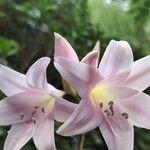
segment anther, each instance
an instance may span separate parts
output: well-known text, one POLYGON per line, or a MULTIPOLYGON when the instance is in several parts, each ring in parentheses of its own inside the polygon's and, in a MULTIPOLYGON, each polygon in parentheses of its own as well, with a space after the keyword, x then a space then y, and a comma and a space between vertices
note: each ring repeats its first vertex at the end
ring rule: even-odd
POLYGON ((103 103, 101 103, 99 104, 100 110, 103 106, 103 103))
POLYGON ((111 116, 115 115, 114 114, 114 110, 112 108, 111 112, 111 116))
POLYGON ((130 116, 126 113, 122 113, 122 117, 125 117, 123 118, 128 119, 129 117, 130 116))
POLYGON ((32 119, 32 120, 34 124, 36 124, 36 120, 33 116, 32 119))
POLYGON ((105 110, 104 112, 104 114, 105 112, 108 117, 110 115, 110 111, 109 110, 105 110))
POLYGON ((38 109, 40 107, 36 106, 35 105, 35 109, 38 109))
POLYGON ((20 119, 21 121, 24 117, 24 114, 22 112, 20 115, 20 119))
POLYGON ((21 116, 20 114, 20 119, 21 121, 24 117, 23 113, 21 116))
POLYGON ((113 110, 113 105, 109 106, 109 109, 112 110, 113 110))
POLYGON ((113 101, 111 101, 107 104, 110 105, 112 106, 114 104, 113 101))
POLYGON ((36 114, 36 110, 35 109, 32 113, 33 118, 36 114))
POLYGON ((43 108, 40 110, 44 113, 45 113, 45 109, 43 108))

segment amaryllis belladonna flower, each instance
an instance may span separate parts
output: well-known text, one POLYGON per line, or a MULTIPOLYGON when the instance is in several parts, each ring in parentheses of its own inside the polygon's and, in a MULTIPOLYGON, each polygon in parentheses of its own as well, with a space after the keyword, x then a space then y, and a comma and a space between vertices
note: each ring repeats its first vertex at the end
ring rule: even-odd
POLYGON ((12 125, 12 126, 6 139, 4 146, 4 150, 19 150, 32 138, 38 150, 55 150, 54 133, 54 119, 55 119, 63 123, 73 111, 76 105, 70 102, 68 102, 61 98, 62 93, 51 85, 47 83, 46 74, 46 70, 50 60, 48 57, 43 57, 36 61, 28 70, 26 76, 2 65, 0 67, 0 88, 2 92, 8 96, 8 97, 0 101, 0 125, 4 126, 7 125, 12 125))
POLYGON ((134 62, 133 61, 133 56, 132 51, 130 46, 127 42, 123 41, 119 41, 119 42, 112 40, 109 44, 99 65, 99 68, 92 67, 86 64, 72 60, 62 57, 55 57, 55 66, 65 80, 69 81, 75 88, 78 92, 82 99, 77 107, 73 113, 65 123, 58 129, 57 133, 66 136, 70 136, 85 133, 99 126, 99 128, 105 140, 109 150, 133 150, 134 133, 133 129, 133 125, 144 128, 150 129, 150 96, 142 92, 144 90, 150 85, 150 55, 143 58, 134 62))

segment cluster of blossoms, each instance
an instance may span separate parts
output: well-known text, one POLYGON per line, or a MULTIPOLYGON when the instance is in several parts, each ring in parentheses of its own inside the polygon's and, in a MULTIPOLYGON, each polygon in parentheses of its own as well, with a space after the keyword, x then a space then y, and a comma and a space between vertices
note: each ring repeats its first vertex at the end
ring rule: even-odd
POLYGON ((19 150, 32 138, 38 150, 56 150, 54 138, 54 120, 65 123, 57 130, 57 133, 63 136, 71 136, 85 133, 99 126, 99 128, 104 138, 109 150, 133 150, 134 136, 133 125, 143 128, 150 129, 150 96, 142 92, 144 90, 150 86, 150 55, 134 62, 133 61, 133 55, 130 45, 124 41, 116 41, 112 40, 109 44, 98 66, 99 56, 99 42, 97 42, 93 50, 90 52, 80 61, 74 50, 71 46, 63 37, 56 33, 55 34, 55 44, 54 65, 61 75, 64 81, 69 85, 73 87, 81 98, 79 104, 75 104, 62 98, 64 93, 63 91, 58 90, 48 83, 47 84, 46 71, 47 67, 51 59, 47 57, 39 58, 29 69, 25 75, 15 71, 5 66, 0 65, 0 89, 7 97, 0 101, 0 126, 12 125, 12 126, 8 133, 4 146, 4 150, 19 150))

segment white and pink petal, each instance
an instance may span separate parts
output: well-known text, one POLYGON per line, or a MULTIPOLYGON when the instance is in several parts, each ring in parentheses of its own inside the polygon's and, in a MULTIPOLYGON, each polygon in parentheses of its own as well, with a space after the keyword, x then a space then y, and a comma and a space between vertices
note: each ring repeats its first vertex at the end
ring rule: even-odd
POLYGON ((65 122, 71 115, 75 109, 78 105, 68 101, 62 98, 55 96, 55 99, 56 103, 55 101, 54 115, 55 119, 60 122, 65 122))
POLYGON ((142 91, 149 87, 150 85, 150 55, 147 56, 138 60, 133 63, 133 65, 132 70, 130 74, 127 78, 127 79, 122 83, 126 86, 142 91))
POLYGON ((78 61, 78 57, 76 53, 72 47, 67 40, 62 37, 62 36, 57 33, 54 33, 55 37, 55 50, 54 57, 63 57, 68 58, 72 60, 78 61))
POLYGON ((142 93, 139 93, 133 96, 126 99, 123 99, 119 101, 119 103, 124 111, 128 113, 129 117, 129 118, 133 124, 134 125, 138 127, 149 129, 150 129, 150 118, 149 120, 150 114, 150 96, 146 94, 141 92, 142 93))
POLYGON ((127 77, 131 70, 133 61, 133 57, 132 50, 129 44, 125 41, 116 41, 112 40, 109 44, 103 56, 99 66, 99 70, 101 74, 103 77, 108 78, 112 78, 118 74, 122 74, 122 80, 127 77))
POLYGON ((29 69, 26 74, 26 80, 28 85, 32 88, 39 89, 43 89, 47 91, 48 89, 48 85, 46 75, 46 70, 50 62, 50 58, 46 57, 41 57, 43 58, 38 59, 29 69))
POLYGON ((22 124, 17 124, 13 125, 8 133, 8 135, 5 142, 4 146, 4 150, 20 150, 33 136, 35 131, 35 127, 33 125, 29 124, 28 125, 26 124, 20 123, 22 124))
POLYGON ((48 119, 44 119, 46 120, 42 120, 42 121, 38 126, 36 129, 35 133, 33 137, 34 142, 38 150, 56 150, 55 144, 54 133, 54 120, 48 119))
MULTIPOLYGON (((101 127, 99 127, 102 134, 107 145, 109 150, 133 150, 134 138, 133 130, 133 126, 124 121, 122 122, 117 122, 113 120, 107 120, 103 122, 100 126, 101 127)), ((124 119, 123 117, 122 119, 124 119)))
POLYGON ((82 99, 79 105, 74 111, 73 113, 69 118, 57 131, 58 134, 65 136, 71 136, 85 133, 92 130, 98 126, 100 125, 104 118, 103 118, 102 114, 97 114, 91 107, 91 106, 86 104, 82 99))
POLYGON ((94 50, 90 52, 80 61, 87 64, 96 68, 98 67, 99 58, 100 52, 99 45, 100 47, 99 43, 98 41, 93 49, 94 50))
POLYGON ((28 91, 24 92, 11 96, 0 101, 0 125, 9 125, 18 123, 27 121, 32 118, 31 117, 33 111, 35 107, 43 104, 47 101, 47 95, 45 93, 38 91, 28 91))
POLYGON ((8 96, 12 96, 13 95, 24 91, 28 89, 29 89, 29 87, 26 82, 25 75, 22 74, 14 70, 9 68, 2 65, 0 65, 0 89, 4 94, 8 96))

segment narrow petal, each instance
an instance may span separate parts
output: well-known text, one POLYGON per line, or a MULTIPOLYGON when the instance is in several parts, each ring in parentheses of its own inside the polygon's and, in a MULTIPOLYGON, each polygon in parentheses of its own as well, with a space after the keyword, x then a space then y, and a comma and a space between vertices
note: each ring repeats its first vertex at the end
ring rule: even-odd
POLYGON ((125 121, 121 122, 117 122, 112 120, 107 120, 105 121, 101 124, 99 128, 100 128, 102 134, 107 145, 109 150, 133 150, 133 145, 134 141, 133 143, 134 138, 133 131, 133 126, 132 126, 126 122, 125 121))
POLYGON ((122 74, 122 75, 125 79, 130 72, 132 66, 133 60, 133 56, 132 51, 130 46, 127 42, 123 41, 119 41, 119 42, 112 40, 109 44, 100 63, 99 69, 101 74, 106 78, 111 78, 117 74, 123 73, 124 73, 124 75, 122 74))
POLYGON ((58 134, 65 136, 71 136, 80 134, 85 133, 95 128, 100 125, 100 124, 103 120, 103 116, 101 114, 97 114, 90 106, 85 103, 82 99, 79 105, 75 110, 71 116, 69 118, 57 131, 58 134))
POLYGON ((62 99, 64 98, 56 97, 55 95, 55 99, 56 101, 54 111, 55 119, 60 122, 65 122, 70 116, 73 112, 77 106, 77 104, 75 104, 66 100, 62 99))
POLYGON ((54 57, 58 57, 58 56, 67 58, 78 61, 78 57, 74 50, 67 40, 62 37, 62 36, 57 33, 54 33, 55 37, 55 50, 54 57))
POLYGON ((129 117, 129 118, 134 125, 138 127, 149 129, 150 129, 150 118, 149 120, 150 114, 150 96, 141 92, 141 93, 138 94, 129 98, 120 100, 119 102, 122 107, 123 107, 124 111, 128 113, 129 117))
POLYGON ((141 91, 145 90, 146 88, 150 86, 150 55, 148 56, 147 56, 141 59, 134 62, 133 65, 132 70, 130 74, 124 82, 123 84, 125 84, 125 85, 141 91))
POLYGON ((0 125, 9 125, 13 124, 27 121, 30 118, 34 107, 42 103, 43 103, 44 99, 46 98, 45 93, 40 92, 36 91, 26 91, 12 96, 0 101, 0 125))
POLYGON ((9 68, 2 65, 0 65, 0 89, 5 95, 9 96, 22 92, 27 89, 29 89, 28 85, 26 83, 25 75, 24 75, 9 68))
POLYGON ((27 82, 30 87, 33 88, 38 88, 47 90, 48 88, 46 74, 46 70, 50 61, 50 58, 46 57, 41 57, 43 58, 38 59, 29 69, 27 72, 26 77, 27 82))
POLYGON ((93 50, 93 51, 90 52, 80 61, 87 64, 96 68, 98 67, 99 55, 100 55, 99 42, 97 42, 93 50))
POLYGON ((55 66, 65 80, 71 83, 78 92, 79 93, 81 97, 87 95, 87 91, 88 91, 91 85, 100 80, 102 80, 102 79, 95 68, 83 63, 69 60, 65 58, 64 58, 59 57, 55 58, 55 63, 54 61, 55 66))
POLYGON ((35 144, 38 150, 56 150, 55 146, 54 133, 54 121, 49 119, 49 120, 47 119, 45 120, 43 120, 39 125, 36 130, 35 134, 33 138, 35 144))
POLYGON ((35 130, 34 126, 25 124, 15 124, 17 125, 13 125, 10 130, 5 142, 4 146, 4 150, 19 150, 33 137, 35 130))

